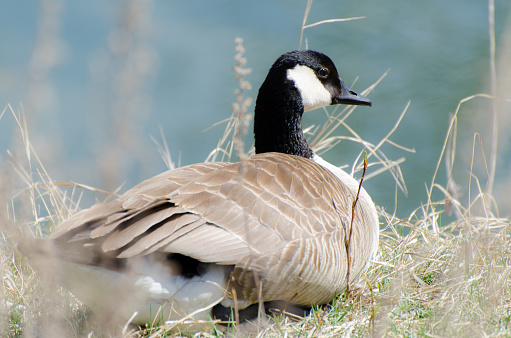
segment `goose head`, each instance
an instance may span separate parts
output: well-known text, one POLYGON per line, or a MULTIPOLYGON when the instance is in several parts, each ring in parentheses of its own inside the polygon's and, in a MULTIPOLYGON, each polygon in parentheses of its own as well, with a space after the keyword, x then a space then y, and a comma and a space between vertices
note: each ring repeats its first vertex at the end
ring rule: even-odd
POLYGON ((278 152, 312 158, 313 152, 305 139, 301 125, 302 113, 329 105, 342 104, 371 106, 371 101, 367 98, 358 94, 342 81, 332 60, 324 54, 310 50, 302 51, 293 51, 282 55, 274 63, 260 88, 256 102, 254 121, 255 153, 278 152))

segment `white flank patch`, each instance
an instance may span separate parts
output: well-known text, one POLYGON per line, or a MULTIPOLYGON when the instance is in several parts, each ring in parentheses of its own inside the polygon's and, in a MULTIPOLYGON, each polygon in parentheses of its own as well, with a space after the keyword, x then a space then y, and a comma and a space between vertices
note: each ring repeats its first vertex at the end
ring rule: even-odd
POLYGON ((300 91, 305 112, 330 105, 332 100, 331 94, 329 92, 318 78, 313 70, 306 66, 298 65, 287 71, 287 79, 294 81, 295 87, 300 91))
POLYGON ((187 315, 193 314, 192 319, 199 320, 208 320, 210 313, 209 309, 220 302, 224 297, 224 293, 225 267, 212 264, 202 276, 195 276, 190 279, 180 276, 170 275, 166 276, 160 272, 154 271, 151 276, 144 276, 138 279, 135 284, 139 291, 148 293, 145 304, 138 309, 139 313, 136 319, 147 321, 154 318, 154 313, 160 308, 162 318, 166 320, 177 320, 181 319, 187 315))
POLYGON ((122 273, 104 268, 63 262, 63 284, 76 296, 101 316, 115 313, 120 317, 127 320, 136 312, 133 323, 152 323, 154 319, 173 320, 179 320, 189 315, 188 319, 201 320, 209 320, 210 308, 219 303, 224 297, 226 267, 211 264, 202 276, 195 276, 190 279, 172 273, 169 268, 155 262, 147 261, 147 257, 130 258, 134 263, 130 272, 122 273))

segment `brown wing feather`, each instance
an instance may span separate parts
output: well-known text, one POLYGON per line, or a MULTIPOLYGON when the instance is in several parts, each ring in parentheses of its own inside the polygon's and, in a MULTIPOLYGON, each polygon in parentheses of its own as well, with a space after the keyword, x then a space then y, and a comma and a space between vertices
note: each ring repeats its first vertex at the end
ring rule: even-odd
MULTIPOLYGON (((233 271, 233 285, 246 300, 257 301, 257 290, 254 286, 254 272, 264 279, 263 297, 267 300, 293 298, 293 302, 307 304, 328 301, 345 286, 346 253, 344 247, 345 232, 351 217, 351 209, 354 193, 329 171, 307 159, 286 154, 268 153, 256 155, 245 161, 234 163, 201 163, 166 172, 139 184, 114 201, 97 205, 76 215, 60 226, 53 238, 71 238, 74 231, 82 240, 88 233, 91 239, 100 240, 105 253, 116 252, 118 258, 127 258, 157 251, 179 253, 206 262, 234 265, 238 267, 233 271)), ((361 204, 357 206, 353 238, 358 243, 353 271, 361 271, 370 254, 370 244, 375 238, 363 238, 374 224, 366 225, 367 212, 361 204), (359 240, 368 241, 367 247, 359 240)))

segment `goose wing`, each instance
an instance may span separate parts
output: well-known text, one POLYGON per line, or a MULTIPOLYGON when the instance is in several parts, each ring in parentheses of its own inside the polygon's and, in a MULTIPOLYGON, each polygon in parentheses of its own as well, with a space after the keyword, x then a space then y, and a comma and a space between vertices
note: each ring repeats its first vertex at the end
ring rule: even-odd
MULTIPOLYGON (((322 291, 321 287, 306 291, 312 285, 322 285, 325 293, 319 297, 327 303, 333 294, 343 288, 346 264, 344 238, 351 219, 351 210, 354 194, 330 172, 310 160, 297 156, 275 153, 254 155, 247 160, 236 163, 204 163, 187 166, 161 174, 139 184, 114 201, 97 205, 76 215, 61 225, 53 237, 67 243, 78 241, 97 243, 102 253, 118 258, 126 258, 158 252, 178 253, 205 262, 236 266, 231 276, 244 299, 252 301, 257 300, 254 271, 267 281, 264 292, 265 298, 278 299, 283 296, 283 280, 288 278, 289 299, 293 297, 300 303, 318 303, 318 296, 322 291)), ((365 210, 359 209, 353 226, 364 222, 365 210)), ((363 266, 368 257, 358 257, 354 263, 363 266)), ((354 228, 354 240, 363 235, 363 231, 354 228)))

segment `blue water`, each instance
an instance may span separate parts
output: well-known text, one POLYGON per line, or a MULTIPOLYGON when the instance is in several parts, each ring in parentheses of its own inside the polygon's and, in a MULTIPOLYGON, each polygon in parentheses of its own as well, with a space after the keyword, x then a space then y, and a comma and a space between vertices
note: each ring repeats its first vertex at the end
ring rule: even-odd
MULTIPOLYGON (((124 56, 109 54, 113 28, 118 26, 123 1, 46 1, 59 6, 55 16, 56 56, 43 78, 45 91, 37 92, 35 103, 25 102, 34 80, 30 66, 41 18, 40 1, 3 2, 0 24, 0 106, 11 103, 18 112, 21 103, 25 106, 32 138, 53 179, 111 188, 125 182, 125 188, 166 169, 150 136, 160 139, 159 130, 161 126, 175 160, 187 164, 204 161, 224 130, 219 126, 203 133, 206 128, 230 115, 236 81, 233 74, 234 38, 243 37, 248 65, 254 71, 246 77, 254 87, 248 94, 255 99, 258 87, 272 63, 281 53, 298 48, 301 24, 306 1, 170 1, 146 2, 138 12, 145 20, 134 49, 149 61, 147 70, 132 70, 141 77, 117 78, 126 66, 124 56), (100 163, 115 134, 115 125, 122 123, 129 127, 126 145, 117 150, 126 154, 121 169, 109 180, 100 175, 100 163), (114 109, 129 114, 116 121, 109 117, 114 109), (136 87, 123 93, 119 95, 119 88, 127 84, 136 87)), ((429 184, 443 143, 448 124, 448 118, 461 98, 480 92, 487 92, 488 50, 487 1, 431 0, 427 2, 362 0, 358 1, 319 0, 313 3, 308 23, 331 18, 367 16, 362 20, 318 26, 305 30, 308 47, 328 54, 337 65, 343 79, 359 91, 371 85, 389 68, 390 73, 370 96, 374 104, 372 108, 360 108, 346 121, 364 139, 376 143, 390 130, 409 100, 411 105, 399 128, 390 139, 417 152, 412 155, 386 144, 383 149, 390 159, 408 158, 401 166, 409 194, 398 193, 398 215, 404 217, 427 200, 425 183, 429 184)), ((389 174, 383 174, 364 183, 375 202, 390 211, 394 209, 395 184, 389 174)), ((360 145, 345 141, 323 156, 336 165, 351 164, 361 149, 360 145)), ((6 150, 15 147, 12 118, 6 114, 0 121, 0 160, 6 160, 6 150)), ((510 11, 510 0, 496 0, 496 34, 499 39, 510 11)), ((325 118, 321 111, 305 114, 304 126, 321 123, 325 118)), ((437 182, 445 185, 445 175, 442 171, 437 182)), ((461 118, 461 127, 470 122, 461 118)), ((339 134, 348 135, 347 131, 341 128, 339 134)))

